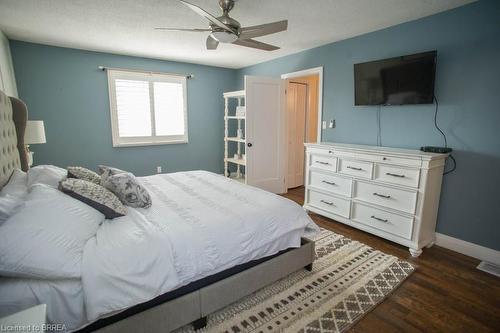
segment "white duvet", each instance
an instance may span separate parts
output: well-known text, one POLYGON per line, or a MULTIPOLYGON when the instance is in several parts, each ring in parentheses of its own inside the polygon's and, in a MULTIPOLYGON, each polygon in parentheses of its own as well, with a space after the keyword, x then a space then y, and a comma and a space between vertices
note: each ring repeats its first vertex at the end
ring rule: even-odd
MULTIPOLYGON (((112 314, 204 277, 252 260, 271 255, 287 248, 300 246, 300 237, 315 234, 319 229, 300 206, 287 199, 253 187, 247 186, 212 173, 201 171, 194 171, 151 176, 139 178, 151 194, 153 205, 148 209, 134 209, 129 207, 127 216, 105 221, 98 229, 96 235, 87 242, 84 249, 81 270, 85 317, 83 321, 87 323, 112 314)), ((64 313, 60 313, 58 318, 49 318, 54 322, 78 322, 76 318, 64 319, 64 313)), ((71 330, 78 327, 67 327, 71 330)))

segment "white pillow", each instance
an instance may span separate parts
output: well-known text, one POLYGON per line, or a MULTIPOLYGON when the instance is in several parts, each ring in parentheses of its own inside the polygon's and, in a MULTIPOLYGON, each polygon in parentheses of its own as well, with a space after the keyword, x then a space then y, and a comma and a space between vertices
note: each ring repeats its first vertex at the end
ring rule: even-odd
POLYGON ((104 220, 104 215, 87 205, 66 195, 58 190, 43 184, 38 184, 33 186, 25 201, 25 206, 17 213, 0 226, 0 275, 8 276, 50 279, 56 278, 79 278, 81 274, 81 264, 84 246, 89 239, 95 235, 99 226, 104 220))
POLYGON ((28 175, 24 172, 19 169, 15 169, 12 174, 7 184, 6 183, 0 192, 0 196, 4 196, 9 195, 13 197, 19 198, 26 197, 28 190, 28 184, 27 186, 28 179, 28 175))
POLYGON ((23 206, 24 200, 21 198, 9 195, 10 194, 6 194, 4 195, 0 195, 0 225, 13 215, 23 206))
POLYGON ((29 169, 28 174, 28 188, 35 184, 44 184, 50 186, 54 188, 58 188, 59 182, 67 177, 67 170, 51 165, 40 165, 29 169))

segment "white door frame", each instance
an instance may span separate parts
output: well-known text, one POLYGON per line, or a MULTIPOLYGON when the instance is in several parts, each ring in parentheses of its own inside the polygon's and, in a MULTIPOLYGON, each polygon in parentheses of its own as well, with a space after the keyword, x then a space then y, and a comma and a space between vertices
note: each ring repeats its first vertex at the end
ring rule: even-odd
POLYGON ((321 143, 322 131, 322 125, 323 117, 322 110, 323 88, 323 66, 319 66, 321 67, 317 67, 303 70, 289 73, 282 74, 281 77, 283 79, 287 79, 306 76, 313 75, 318 75, 319 79, 318 86, 318 112, 317 143, 321 143))

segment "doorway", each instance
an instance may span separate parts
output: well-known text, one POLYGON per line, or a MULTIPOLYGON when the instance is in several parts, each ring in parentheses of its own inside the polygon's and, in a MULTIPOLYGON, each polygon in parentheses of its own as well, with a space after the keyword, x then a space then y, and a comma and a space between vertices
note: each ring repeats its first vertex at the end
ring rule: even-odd
POLYGON ((320 75, 316 73, 314 74, 289 78, 286 81, 287 102, 286 109, 287 135, 288 167, 286 179, 287 189, 300 187, 304 185, 305 155, 305 150, 304 143, 317 143, 320 136, 319 120, 320 116, 318 111, 320 100, 319 88, 320 84, 320 75))

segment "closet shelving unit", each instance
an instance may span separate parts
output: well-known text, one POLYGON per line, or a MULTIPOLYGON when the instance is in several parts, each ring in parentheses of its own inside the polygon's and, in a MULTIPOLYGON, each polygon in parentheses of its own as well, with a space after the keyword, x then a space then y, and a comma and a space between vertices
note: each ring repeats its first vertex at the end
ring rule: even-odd
POLYGON ((236 116, 236 107, 234 110, 230 110, 230 100, 235 98, 237 102, 237 106, 244 106, 245 90, 239 91, 225 92, 223 95, 225 101, 224 120, 225 127, 224 138, 224 174, 225 176, 243 183, 246 183, 245 173, 242 171, 242 167, 246 167, 246 160, 242 158, 235 159, 234 156, 229 156, 229 142, 235 142, 237 146, 236 152, 240 158, 245 151, 246 143, 245 138, 240 138, 236 136, 229 136, 230 126, 234 126, 238 130, 243 130, 245 136, 245 116, 236 116), (236 173, 229 174, 229 166, 232 164, 236 166, 236 173), (234 124, 235 120, 237 124, 234 124))

